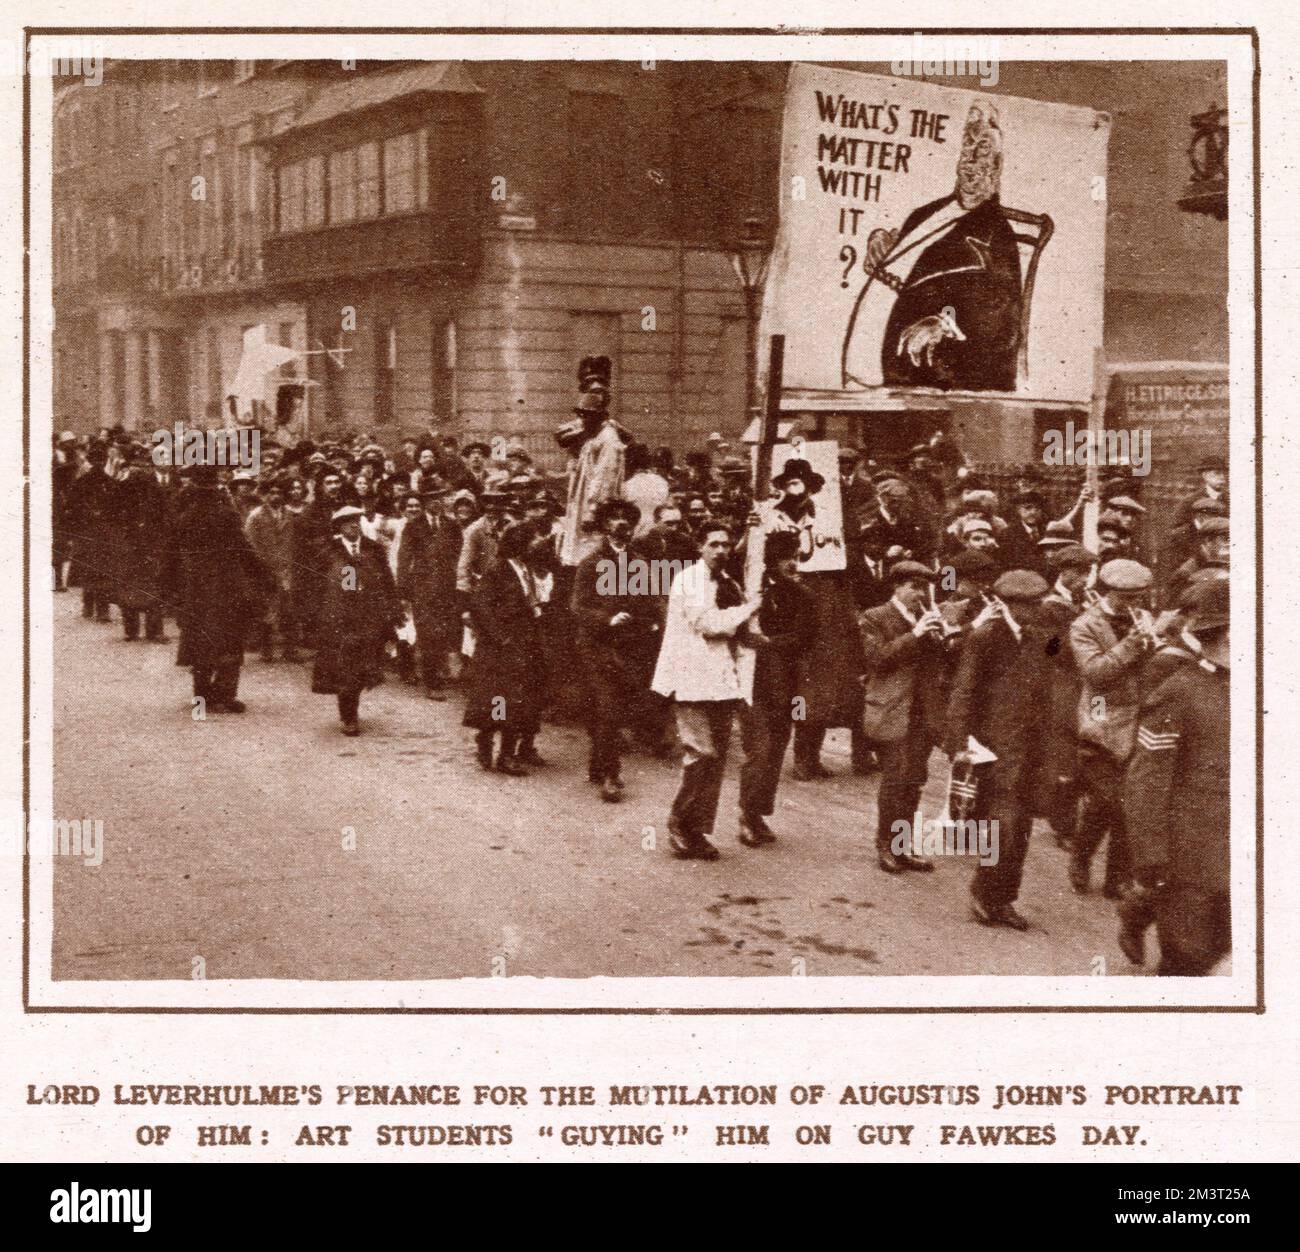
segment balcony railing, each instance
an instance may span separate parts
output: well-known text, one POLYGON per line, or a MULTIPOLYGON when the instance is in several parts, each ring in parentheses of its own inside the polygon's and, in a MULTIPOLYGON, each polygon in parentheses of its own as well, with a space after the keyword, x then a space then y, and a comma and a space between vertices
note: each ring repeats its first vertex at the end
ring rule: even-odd
POLYGON ((472 270, 478 264, 479 246, 477 227, 470 213, 454 214, 424 212, 344 224, 274 236, 265 242, 267 280, 274 284, 306 284, 357 275, 403 270, 433 270, 456 272, 472 270))

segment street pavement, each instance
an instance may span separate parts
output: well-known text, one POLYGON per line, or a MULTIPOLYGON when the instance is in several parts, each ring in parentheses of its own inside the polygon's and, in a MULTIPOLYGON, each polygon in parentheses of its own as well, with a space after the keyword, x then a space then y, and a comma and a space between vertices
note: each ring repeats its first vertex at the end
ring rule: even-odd
MULTIPOLYGON (((884 876, 871 848, 878 778, 849 774, 845 735, 832 735, 826 759, 836 778, 812 784, 783 777, 772 825, 781 838, 773 847, 749 851, 734 840, 738 743, 734 743, 715 838, 724 855, 714 863, 676 861, 668 855, 664 822, 677 780, 676 764, 635 755, 625 760, 626 801, 609 806, 585 779, 585 738, 576 726, 545 726, 537 747, 551 765, 519 780, 478 770, 457 697, 435 704, 394 677, 362 697, 361 738, 340 735, 334 699, 309 692, 309 666, 247 659, 240 691, 247 713, 191 719, 188 671, 175 668, 175 626, 166 645, 122 641, 121 626, 85 621, 76 592, 55 596, 54 811, 56 818, 102 818, 106 851, 99 868, 61 857, 55 869, 55 979, 188 979, 198 956, 208 978, 415 980, 473 976, 755 976, 907 974, 1081 975, 1135 973, 1116 948, 1113 906, 1096 894, 1081 900, 1067 888, 1064 855, 1040 826, 1030 849, 1019 907, 1035 925, 1026 933, 984 929, 968 916, 969 858, 943 857, 932 875, 884 876)), ((938 813, 946 774, 937 755, 922 806, 927 817, 938 813)))

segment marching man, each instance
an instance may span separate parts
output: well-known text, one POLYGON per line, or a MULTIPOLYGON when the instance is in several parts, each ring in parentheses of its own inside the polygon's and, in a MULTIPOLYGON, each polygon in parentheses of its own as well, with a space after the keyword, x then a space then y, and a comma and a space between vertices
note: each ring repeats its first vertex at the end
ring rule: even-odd
POLYGON ((653 690, 674 699, 678 732, 683 748, 683 773, 668 821, 671 852, 680 859, 715 860, 720 854, 707 837, 712 832, 735 714, 752 699, 755 653, 737 642, 736 635, 761 608, 761 599, 747 599, 739 585, 724 572, 732 550, 732 536, 724 526, 709 526, 702 534, 702 559, 677 575, 669 595, 663 641, 652 684, 653 690))

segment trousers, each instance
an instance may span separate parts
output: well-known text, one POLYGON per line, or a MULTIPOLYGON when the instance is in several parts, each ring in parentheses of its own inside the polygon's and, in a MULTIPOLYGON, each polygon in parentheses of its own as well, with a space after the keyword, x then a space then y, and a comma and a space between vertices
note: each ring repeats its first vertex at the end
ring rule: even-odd
MULTIPOLYGON (((878 851, 890 849, 897 823, 904 822, 914 838, 918 832, 911 830, 920 796, 928 776, 928 766, 934 743, 934 736, 927 728, 918 712, 919 701, 914 700, 906 735, 899 742, 877 746, 882 776, 877 799, 877 820, 876 843, 878 851)), ((905 845, 905 851, 914 852, 913 838, 908 838, 905 845)))
POLYGON ((1079 779, 1083 795, 1083 801, 1072 843, 1072 853, 1077 865, 1088 866, 1102 840, 1109 835, 1104 887, 1113 892, 1118 891, 1131 876, 1130 856, 1122 800, 1124 765, 1100 747, 1085 743, 1080 746, 1079 763, 1079 779))
POLYGON ((688 836, 699 836, 711 833, 714 825, 734 719, 740 700, 680 702, 674 706, 679 738, 683 749, 683 766, 680 784, 670 811, 670 824, 688 836))
POLYGON ((752 705, 741 704, 740 724, 743 755, 739 787, 739 810, 743 816, 769 816, 773 813, 782 765, 794 728, 789 701, 783 698, 769 699, 756 691, 752 705))

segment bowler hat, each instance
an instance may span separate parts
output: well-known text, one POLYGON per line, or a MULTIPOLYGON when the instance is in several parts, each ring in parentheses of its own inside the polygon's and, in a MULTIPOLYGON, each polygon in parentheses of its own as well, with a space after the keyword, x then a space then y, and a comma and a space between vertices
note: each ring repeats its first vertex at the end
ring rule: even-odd
POLYGON ((1076 540, 1071 525, 1067 522, 1057 519, 1048 523, 1043 536, 1038 542, 1038 546, 1042 548, 1050 548, 1068 546, 1075 546, 1076 540))

